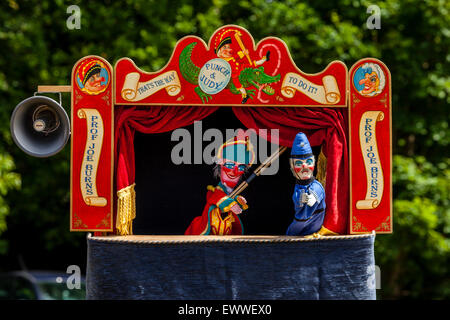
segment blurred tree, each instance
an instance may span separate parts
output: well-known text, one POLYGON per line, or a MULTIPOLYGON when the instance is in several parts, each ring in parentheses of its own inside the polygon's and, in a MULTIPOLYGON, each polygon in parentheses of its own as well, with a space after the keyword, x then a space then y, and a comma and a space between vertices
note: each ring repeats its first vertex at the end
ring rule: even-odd
MULTIPOLYGON (((34 92, 38 84, 69 84, 72 67, 77 60, 88 54, 101 55, 113 64, 121 57, 128 56, 144 70, 155 71, 164 66, 170 57, 176 41, 185 35, 194 34, 207 41, 216 29, 225 24, 238 24, 248 29, 257 41, 267 36, 278 36, 288 44, 295 62, 305 72, 318 72, 334 59, 342 60, 349 67, 360 58, 371 56, 380 59, 390 68, 393 80, 394 188, 394 235, 378 235, 376 243, 376 258, 382 272, 382 298, 408 297, 449 298, 448 280, 449 232, 448 191, 449 187, 448 168, 449 162, 448 151, 449 137, 447 105, 449 101, 450 81, 448 75, 450 57, 449 53, 449 1, 392 0, 376 1, 381 10, 381 29, 369 30, 366 26, 370 1, 341 0, 332 2, 320 1, 230 0, 195 1, 191 0, 169 1, 154 0, 118 1, 8 0, 0 3, 0 133, 0 234, 0 260, 3 253, 3 268, 10 267, 17 255, 22 254, 26 262, 38 267, 65 267, 73 262, 73 254, 84 247, 83 234, 69 233, 69 148, 49 159, 35 159, 27 156, 13 145, 9 131, 9 118, 15 105, 34 92), (81 10, 81 28, 72 30, 67 27, 69 5, 78 5, 81 10), (7 231, 4 223, 8 208, 7 231), (22 181, 22 190, 15 191, 22 181), (40 259, 44 253, 49 258, 40 259)), ((69 112, 70 98, 64 97, 64 105, 69 112)))
MULTIPOLYGON (((6 218, 9 213, 10 209, 8 204, 5 198, 8 193, 11 189, 16 189, 20 188, 21 180, 19 174, 11 171, 14 169, 14 163, 11 156, 4 153, 0 153, 0 234, 7 229, 6 218)), ((6 253, 8 249, 8 243, 5 239, 0 239, 0 255, 6 253)))
POLYGON ((450 232, 450 200, 449 196, 450 186, 450 159, 444 159, 444 162, 433 165, 422 156, 412 158, 396 155, 394 159, 394 233, 389 236, 381 235, 377 237, 376 246, 376 260, 381 270, 382 286, 381 297, 388 298, 399 298, 403 297, 416 298, 444 298, 450 296, 450 279, 448 275, 448 267, 450 263, 450 240, 448 236, 450 232))

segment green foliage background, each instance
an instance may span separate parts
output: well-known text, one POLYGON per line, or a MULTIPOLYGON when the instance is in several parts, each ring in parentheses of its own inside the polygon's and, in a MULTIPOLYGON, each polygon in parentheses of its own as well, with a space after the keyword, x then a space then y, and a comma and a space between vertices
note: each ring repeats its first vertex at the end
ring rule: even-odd
MULTIPOLYGON (((304 72, 318 72, 333 60, 342 60, 348 67, 361 58, 370 56, 382 60, 390 69, 392 76, 393 108, 394 234, 376 236, 376 262, 381 268, 382 289, 378 291, 379 298, 387 299, 410 298, 442 299, 450 297, 450 278, 448 270, 450 251, 449 243, 450 223, 449 196, 450 176, 448 110, 450 84, 449 71, 450 1, 390 0, 375 2, 381 9, 381 29, 369 30, 366 26, 367 8, 373 2, 351 0, 302 2, 294 0, 284 1, 267 0, 237 1, 222 0, 170 1, 153 0, 121 1, 58 1, 40 0, 18 1, 10 0, 0 2, 0 270, 18 268, 19 262, 32 268, 65 270, 68 265, 85 263, 85 234, 69 233, 69 168, 70 148, 49 159, 35 159, 24 154, 13 144, 9 130, 9 118, 17 103, 34 93, 38 84, 69 84, 72 66, 79 58, 90 54, 101 55, 112 63, 125 56, 131 57, 143 70, 156 71, 167 63, 177 40, 186 35, 193 34, 207 40, 217 28, 225 24, 237 24, 247 28, 257 41, 267 36, 278 36, 288 44, 295 62, 304 72), (68 30, 66 23, 70 15, 66 10, 73 3, 81 8, 81 29, 68 30)), ((69 115, 70 97, 65 97, 63 102, 69 115)))

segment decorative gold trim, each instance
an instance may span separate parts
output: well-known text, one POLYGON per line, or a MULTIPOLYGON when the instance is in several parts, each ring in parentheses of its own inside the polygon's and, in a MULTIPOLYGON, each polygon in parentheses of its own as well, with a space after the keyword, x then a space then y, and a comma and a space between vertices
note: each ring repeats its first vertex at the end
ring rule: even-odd
POLYGON ((96 228, 99 229, 106 229, 110 227, 111 214, 109 211, 108 214, 102 219, 100 223, 96 225, 96 228))
POLYGON ((357 218, 356 216, 352 216, 352 220, 355 222, 351 231, 353 232, 362 233, 366 233, 370 231, 365 227, 362 224, 357 218))
POLYGON ((229 235, 231 231, 233 221, 234 223, 235 221, 235 217, 234 219, 233 215, 229 214, 224 218, 222 219, 220 212, 220 211, 217 207, 212 210, 210 218, 210 234, 215 235, 229 235))
POLYGON ((386 232, 390 233, 391 227, 391 217, 389 216, 385 217, 387 218, 374 230, 378 233, 386 233, 386 232))
POLYGON ((129 186, 122 189, 117 192, 118 199, 117 208, 116 230, 116 234, 121 235, 132 235, 132 221, 136 216, 136 211, 135 192, 134 188, 135 184, 129 186))
POLYGON ((387 102, 387 94, 386 92, 380 100, 379 100, 381 104, 383 104, 386 109, 388 106, 386 102, 387 102))
POLYGON ((74 220, 73 225, 74 228, 81 229, 87 229, 88 227, 76 213, 73 213, 74 220))
POLYGON ((361 100, 359 100, 359 99, 353 92, 352 94, 352 98, 354 103, 353 107, 357 106, 355 105, 361 102, 361 100))

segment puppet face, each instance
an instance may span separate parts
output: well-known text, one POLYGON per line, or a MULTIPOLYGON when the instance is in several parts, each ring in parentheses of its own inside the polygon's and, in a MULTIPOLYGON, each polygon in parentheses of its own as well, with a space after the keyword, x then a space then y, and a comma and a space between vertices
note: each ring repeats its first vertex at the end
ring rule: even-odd
POLYGON ((315 165, 315 160, 314 156, 312 156, 305 159, 303 159, 291 158, 291 170, 292 170, 295 177, 300 180, 306 180, 311 178, 312 177, 315 165))
POLYGON ((85 88, 92 92, 98 92, 104 89, 105 87, 105 85, 103 85, 100 83, 105 81, 104 77, 102 77, 101 78, 100 73, 96 73, 89 78, 85 84, 85 88))
POLYGON ((222 165, 221 166, 220 179, 222 183, 231 188, 233 188, 236 186, 247 167, 247 165, 240 163, 234 162, 229 160, 225 160, 227 161, 222 165))
POLYGON ((233 56, 233 49, 232 49, 230 44, 225 44, 219 49, 217 55, 221 58, 229 58, 233 56))
POLYGON ((358 84, 364 84, 364 88, 361 92, 364 94, 369 94, 378 90, 379 83, 380 81, 376 72, 372 72, 371 74, 367 73, 365 74, 365 78, 360 80, 358 84))

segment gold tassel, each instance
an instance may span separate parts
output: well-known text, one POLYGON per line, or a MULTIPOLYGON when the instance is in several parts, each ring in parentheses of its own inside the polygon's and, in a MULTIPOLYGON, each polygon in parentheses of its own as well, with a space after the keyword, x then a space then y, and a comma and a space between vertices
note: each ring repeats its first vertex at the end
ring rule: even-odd
POLYGON ((321 236, 328 236, 339 235, 339 234, 332 231, 328 229, 323 226, 322 226, 320 230, 316 233, 319 234, 321 236))
POLYGON ((322 226, 320 230, 314 233, 309 235, 303 236, 305 238, 320 238, 326 236, 335 236, 339 235, 339 234, 332 231, 328 229, 323 226, 322 226))
POLYGON ((132 235, 132 221, 136 216, 136 211, 135 192, 134 188, 135 184, 129 186, 122 189, 117 192, 118 200, 117 210, 116 229, 116 233, 119 235, 132 235))
POLYGON ((327 159, 323 153, 323 147, 322 147, 318 158, 317 165, 317 175, 316 179, 321 183, 324 188, 325 188, 326 182, 326 173, 327 163, 327 159))

